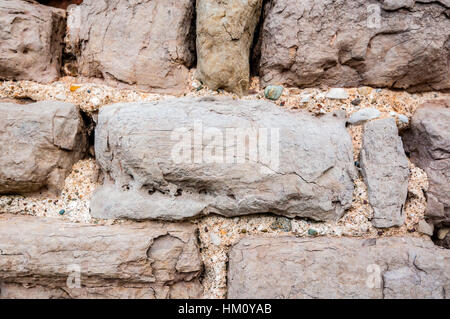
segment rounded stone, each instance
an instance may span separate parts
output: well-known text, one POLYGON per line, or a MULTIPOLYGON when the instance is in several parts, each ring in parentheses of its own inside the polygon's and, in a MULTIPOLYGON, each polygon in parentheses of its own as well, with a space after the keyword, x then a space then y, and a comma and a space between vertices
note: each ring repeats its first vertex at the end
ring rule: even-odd
POLYGON ((278 100, 281 96, 283 91, 283 87, 281 86, 275 86, 269 85, 271 86, 267 86, 264 91, 265 97, 271 100, 278 100))

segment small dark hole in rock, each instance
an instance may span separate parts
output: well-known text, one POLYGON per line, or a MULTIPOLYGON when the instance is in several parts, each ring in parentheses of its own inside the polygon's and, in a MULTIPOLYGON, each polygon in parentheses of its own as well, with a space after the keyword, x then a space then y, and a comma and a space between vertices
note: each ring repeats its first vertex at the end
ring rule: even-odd
POLYGON ((43 5, 49 6, 66 10, 69 5, 74 4, 79 5, 84 1, 82 0, 37 0, 37 2, 43 5))

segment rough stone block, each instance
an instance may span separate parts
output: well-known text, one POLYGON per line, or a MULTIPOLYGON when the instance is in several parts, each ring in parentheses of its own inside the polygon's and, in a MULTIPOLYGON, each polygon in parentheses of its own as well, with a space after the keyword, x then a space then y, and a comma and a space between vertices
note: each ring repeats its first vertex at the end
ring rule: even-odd
POLYGON ((26 216, 0 215, 0 298, 137 298, 200 298, 202 291, 198 278, 202 270, 202 263, 197 245, 196 228, 193 224, 165 224, 150 222, 106 226, 82 224, 59 221, 55 219, 41 218, 26 216))
POLYGON ((228 298, 235 298, 346 298, 368 298, 372 299, 387 298, 429 298, 444 299, 450 297, 450 251, 435 246, 431 241, 420 238, 389 238, 367 239, 345 238, 320 238, 310 239, 287 236, 286 237, 268 238, 249 237, 242 240, 232 248, 229 258, 228 285, 228 298))
POLYGON ((11 194, 35 192, 46 188, 52 192, 58 192, 64 185, 65 178, 74 163, 85 156, 87 149, 87 139, 82 118, 77 108, 72 104, 60 102, 45 101, 29 104, 0 103, 0 155, 0 194, 11 194))
POLYGON ((0 0, 0 80, 29 80, 46 83, 56 80, 60 75, 63 45, 62 46, 65 30, 65 11, 30 2, 17 0, 0 0))
POLYGON ((290 217, 307 217, 316 220, 337 220, 351 204, 355 173, 350 136, 345 128, 345 118, 341 112, 326 115, 319 118, 303 112, 291 112, 266 101, 250 101, 227 99, 204 98, 200 99, 170 99, 153 103, 134 103, 109 105, 100 110, 96 131, 95 150, 98 162, 106 177, 104 185, 94 193, 91 205, 91 215, 101 218, 118 218, 178 220, 213 213, 225 216, 235 216, 269 212, 290 217))

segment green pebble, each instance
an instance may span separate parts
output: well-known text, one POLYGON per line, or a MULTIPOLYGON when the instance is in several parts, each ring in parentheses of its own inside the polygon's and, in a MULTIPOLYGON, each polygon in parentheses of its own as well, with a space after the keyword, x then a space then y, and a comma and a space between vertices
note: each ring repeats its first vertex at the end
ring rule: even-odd
POLYGON ((62 209, 59 211, 59 215, 64 215, 65 211, 66 210, 62 209))
POLYGON ((309 229, 308 231, 308 235, 313 236, 317 236, 318 234, 318 232, 314 229, 309 229))
POLYGON ((283 91, 283 87, 281 86, 275 86, 269 85, 271 86, 267 86, 264 91, 265 97, 271 100, 278 100, 281 96, 283 91))

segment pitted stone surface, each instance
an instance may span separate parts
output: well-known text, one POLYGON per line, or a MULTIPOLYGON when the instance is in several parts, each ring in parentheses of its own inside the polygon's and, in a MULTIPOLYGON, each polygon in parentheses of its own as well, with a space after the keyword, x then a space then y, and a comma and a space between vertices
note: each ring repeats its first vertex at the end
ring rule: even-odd
POLYGON ((363 85, 404 89, 414 91, 441 90, 450 88, 450 65, 448 57, 450 28, 449 1, 374 1, 358 0, 354 1, 340 0, 335 1, 321 0, 273 0, 266 3, 264 11, 264 21, 259 45, 260 51, 259 71, 263 84, 284 84, 298 87, 331 86, 357 87, 363 85))
POLYGON ((97 160, 105 176, 104 185, 94 193, 90 211, 94 217, 107 218, 157 219, 178 220, 213 213, 228 216, 234 216, 268 212, 291 217, 306 217, 318 220, 335 220, 341 217, 345 209, 351 205, 355 170, 353 165, 351 140, 345 128, 345 119, 342 113, 334 113, 318 118, 302 112, 293 112, 282 109, 269 102, 226 99, 205 98, 201 99, 170 99, 153 104, 137 103, 110 105, 102 108, 99 113, 95 144, 97 160))

